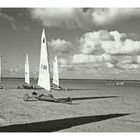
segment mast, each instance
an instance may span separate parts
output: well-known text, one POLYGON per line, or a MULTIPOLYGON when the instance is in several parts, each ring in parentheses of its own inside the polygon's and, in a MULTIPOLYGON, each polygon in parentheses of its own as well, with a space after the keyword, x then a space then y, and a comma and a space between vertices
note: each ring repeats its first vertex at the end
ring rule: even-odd
MULTIPOLYGON (((50 61, 49 57, 50 59, 49 54, 49 46, 47 42, 47 38, 46 40, 46 46, 47 52, 48 64, 49 70, 48 68, 50 79, 49 77, 50 85, 50 92, 51 90, 51 72, 50 65, 50 61)), ((44 33, 45 35, 45 29, 43 27, 44 33)), ((46 39, 46 36, 45 37, 46 39)))
POLYGON ((49 54, 49 46, 46 40, 46 47, 47 51, 48 63, 49 69, 50 81, 51 84, 51 73, 50 65, 50 61, 49 57, 50 59, 49 54))

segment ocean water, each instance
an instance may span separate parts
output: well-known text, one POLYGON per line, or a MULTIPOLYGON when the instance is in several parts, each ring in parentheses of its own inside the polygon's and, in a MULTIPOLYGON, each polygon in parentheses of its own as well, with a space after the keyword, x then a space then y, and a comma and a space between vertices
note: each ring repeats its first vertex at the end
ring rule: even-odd
MULTIPOLYGON (((139 88, 140 86, 140 80, 120 80, 104 79, 60 79, 60 86, 71 89, 78 89, 76 90, 85 89, 86 90, 90 89, 94 89, 96 86, 96 88, 101 87, 99 88, 103 87, 101 88, 110 87, 120 87, 125 88, 129 87, 134 88, 139 88)), ((17 88, 18 85, 20 85, 24 84, 24 78, 2 78, 2 84, 6 85, 7 90, 8 89, 12 89, 17 88)), ((30 80, 30 81, 32 85, 37 86, 37 80, 33 79, 30 80)))

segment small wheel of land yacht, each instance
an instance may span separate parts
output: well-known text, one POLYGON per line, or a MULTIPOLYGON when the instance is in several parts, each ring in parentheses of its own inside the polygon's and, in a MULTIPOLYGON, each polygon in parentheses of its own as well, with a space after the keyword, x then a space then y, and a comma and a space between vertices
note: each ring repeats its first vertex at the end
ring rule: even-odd
POLYGON ((25 94, 23 100, 26 101, 29 99, 29 95, 27 94, 25 94))

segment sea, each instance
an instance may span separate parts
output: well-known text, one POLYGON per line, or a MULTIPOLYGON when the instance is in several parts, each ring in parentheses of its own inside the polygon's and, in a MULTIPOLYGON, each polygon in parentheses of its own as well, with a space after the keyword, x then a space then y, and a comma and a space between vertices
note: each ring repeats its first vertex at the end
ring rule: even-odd
MULTIPOLYGON (((140 86, 140 80, 122 80, 106 79, 60 79, 60 86, 65 87, 63 88, 74 89, 78 89, 76 90, 84 89, 86 90, 91 89, 95 87, 126 87, 124 88, 130 87, 135 88, 135 87, 139 88, 140 86)), ((19 78, 3 77, 1 80, 2 85, 5 85, 7 89, 14 89, 18 87, 18 85, 20 85, 24 84, 24 78, 19 78)), ((31 78, 30 81, 31 84, 35 86, 37 86, 37 79, 31 78)))

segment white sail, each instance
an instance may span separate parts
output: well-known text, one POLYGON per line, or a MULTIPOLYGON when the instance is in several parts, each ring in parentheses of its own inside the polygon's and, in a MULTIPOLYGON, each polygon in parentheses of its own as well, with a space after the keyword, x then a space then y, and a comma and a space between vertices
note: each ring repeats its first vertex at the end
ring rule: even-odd
POLYGON ((1 82, 1 78, 2 74, 1 76, 2 71, 1 73, 2 67, 1 69, 2 65, 1 67, 2 56, 0 56, 0 84, 1 82))
POLYGON ((39 74, 38 85, 43 88, 49 91, 51 90, 50 82, 50 78, 49 63, 48 51, 47 44, 45 35, 45 31, 44 28, 42 33, 41 40, 41 50, 40 59, 39 74))
POLYGON ((30 80, 29 69, 29 65, 28 54, 26 55, 25 64, 25 82, 28 84, 30 84, 30 80))
POLYGON ((57 57, 56 55, 53 61, 53 84, 57 85, 58 87, 59 85, 59 77, 58 64, 57 57))

